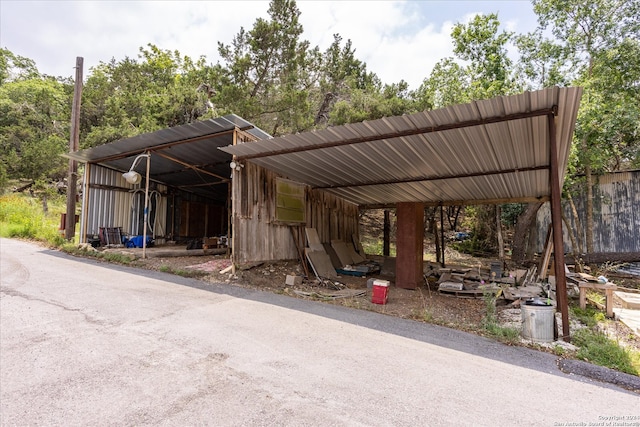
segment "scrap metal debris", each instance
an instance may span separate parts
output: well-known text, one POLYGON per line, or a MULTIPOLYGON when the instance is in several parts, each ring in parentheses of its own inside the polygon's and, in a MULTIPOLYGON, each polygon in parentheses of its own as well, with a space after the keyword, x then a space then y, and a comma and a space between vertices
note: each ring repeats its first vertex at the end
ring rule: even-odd
POLYGON ((366 297, 367 293, 367 290, 348 289, 344 289, 336 292, 304 291, 300 290, 292 290, 296 295, 309 298, 318 298, 322 299, 331 300, 343 298, 349 298, 366 297))

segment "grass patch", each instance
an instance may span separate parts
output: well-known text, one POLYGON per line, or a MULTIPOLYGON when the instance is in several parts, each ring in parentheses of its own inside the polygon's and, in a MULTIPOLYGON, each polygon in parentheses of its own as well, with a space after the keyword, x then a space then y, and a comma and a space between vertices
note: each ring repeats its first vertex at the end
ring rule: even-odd
POLYGON ((132 256, 119 253, 107 252, 103 252, 81 248, 76 245, 67 242, 59 247, 60 250, 69 254, 79 256, 96 258, 108 262, 118 264, 127 265, 131 264, 136 260, 132 256))
POLYGON ((640 371, 640 353, 635 351, 624 348, 601 332, 589 328, 585 328, 575 332, 573 336, 573 343, 579 347, 576 357, 583 360, 602 366, 610 368, 633 375, 639 375, 640 371))
POLYGON ((484 332, 493 338, 505 343, 512 344, 519 342, 520 336, 520 330, 515 328, 501 326, 498 321, 496 307, 496 293, 488 291, 483 294, 483 298, 486 312, 481 324, 484 332))
POLYGON ((595 327, 598 323, 606 320, 604 313, 600 311, 595 308, 587 306, 584 310, 576 306, 570 306, 571 316, 578 320, 582 323, 591 328, 595 327))
POLYGON ((519 342, 520 338, 520 330, 511 327, 507 327, 501 326, 496 323, 488 323, 483 325, 485 330, 488 334, 490 336, 502 342, 512 344, 519 342))
POLYGON ((604 313, 596 308, 588 306, 585 310, 578 307, 570 307, 572 317, 578 320, 587 326, 587 328, 580 329, 573 334, 572 343, 579 348, 576 357, 586 361, 634 375, 640 375, 640 352, 623 347, 616 341, 610 338, 604 333, 597 330, 598 324, 607 321, 604 313))
POLYGON ((41 241, 53 247, 58 247, 64 244, 65 240, 58 230, 60 218, 60 213, 65 211, 64 199, 60 197, 48 199, 48 213, 44 212, 43 205, 40 200, 26 195, 14 194, 0 196, 0 236, 7 238, 17 238, 41 241))

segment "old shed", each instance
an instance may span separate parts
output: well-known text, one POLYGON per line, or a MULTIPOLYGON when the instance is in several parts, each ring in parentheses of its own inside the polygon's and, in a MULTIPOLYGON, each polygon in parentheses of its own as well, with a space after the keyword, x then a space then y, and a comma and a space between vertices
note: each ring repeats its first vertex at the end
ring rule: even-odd
MULTIPOLYGON (((122 179, 122 173, 128 171, 138 155, 147 153, 152 192, 157 190, 155 229, 150 231, 156 238, 199 237, 228 232, 234 263, 298 258, 301 226, 315 227, 322 242, 351 239, 358 234, 358 208, 396 206, 398 214, 397 270, 396 287, 415 288, 422 279, 422 222, 424 206, 437 206, 539 201, 551 201, 555 247, 562 247, 560 195, 582 90, 578 88, 553 88, 468 103, 436 110, 327 128, 322 130, 272 138, 246 121, 234 115, 146 134, 68 155, 86 164, 81 230, 81 240, 110 223, 138 234, 141 215, 138 184, 132 186, 122 179)), ((558 302, 568 320, 563 268, 557 267, 558 302)), ((562 251, 558 251, 556 266, 564 264, 562 251)))
POLYGON ((144 134, 88 149, 68 154, 69 157, 85 164, 82 189, 83 193, 80 226, 80 240, 85 242, 95 236, 102 235, 106 229, 119 229, 124 236, 143 235, 144 204, 147 159, 149 168, 149 179, 148 234, 159 243, 169 240, 178 241, 227 234, 231 187, 230 156, 216 148, 239 142, 256 141, 271 137, 237 115, 229 115, 144 134), (122 175, 130 169, 140 173, 145 178, 138 184, 128 183, 122 175))

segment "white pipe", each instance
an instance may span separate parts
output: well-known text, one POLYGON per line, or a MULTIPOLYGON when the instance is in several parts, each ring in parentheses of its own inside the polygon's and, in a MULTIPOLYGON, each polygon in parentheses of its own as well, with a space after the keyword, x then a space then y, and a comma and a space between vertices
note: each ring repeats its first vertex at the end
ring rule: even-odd
POLYGON ((148 205, 149 199, 148 195, 149 191, 150 164, 150 155, 148 152, 147 155, 146 171, 145 194, 144 219, 143 241, 143 245, 142 258, 145 259, 146 257, 146 248, 147 244, 146 239, 147 234, 148 214, 148 205))

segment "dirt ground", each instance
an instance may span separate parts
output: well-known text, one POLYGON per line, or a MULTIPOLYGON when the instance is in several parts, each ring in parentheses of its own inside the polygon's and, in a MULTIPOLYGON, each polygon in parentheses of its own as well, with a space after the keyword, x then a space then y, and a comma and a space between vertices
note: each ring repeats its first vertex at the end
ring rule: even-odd
MULTIPOLYGON (((367 278, 348 276, 341 276, 338 283, 342 289, 336 289, 335 283, 321 283, 313 278, 305 280, 298 286, 286 286, 286 275, 304 275, 301 263, 294 261, 287 261, 246 266, 235 273, 221 271, 230 266, 230 260, 222 255, 206 255, 194 257, 173 257, 138 259, 135 264, 140 267, 196 277, 200 280, 213 283, 225 282, 234 286, 238 286, 282 294, 297 298, 313 299, 322 302, 378 312, 383 314, 432 323, 483 335, 482 321, 487 311, 484 298, 463 298, 441 294, 437 290, 437 283, 423 284, 416 290, 407 290, 390 286, 386 305, 371 303, 371 289, 367 289, 367 278)), ((623 344, 640 351, 640 338, 621 322, 606 322, 607 332, 623 344)), ((514 307, 505 300, 499 299, 496 304, 498 317, 505 326, 520 327, 520 309, 514 307)), ((447 255, 450 262, 466 265, 489 265, 491 260, 480 259, 452 252, 447 255)), ((520 345, 528 345, 523 340, 520 345)), ((580 326, 572 324, 572 328, 580 326)))

